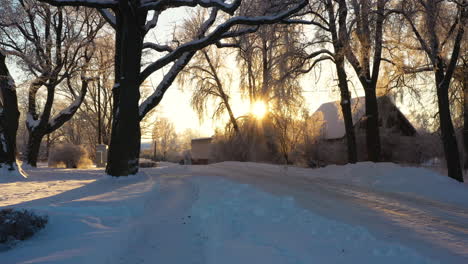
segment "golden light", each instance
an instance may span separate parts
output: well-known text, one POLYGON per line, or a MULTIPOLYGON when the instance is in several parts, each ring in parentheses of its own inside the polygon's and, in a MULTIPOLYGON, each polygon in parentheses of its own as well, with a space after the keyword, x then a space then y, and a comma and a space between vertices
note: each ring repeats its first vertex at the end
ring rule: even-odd
POLYGON ((251 113, 258 119, 262 119, 267 113, 267 105, 262 101, 257 101, 252 105, 251 109, 251 113))

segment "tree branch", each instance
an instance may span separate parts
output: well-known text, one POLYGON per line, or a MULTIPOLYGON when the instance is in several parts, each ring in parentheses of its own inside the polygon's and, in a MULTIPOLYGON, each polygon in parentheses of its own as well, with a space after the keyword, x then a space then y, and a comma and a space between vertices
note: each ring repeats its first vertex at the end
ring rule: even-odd
POLYGON ((238 9, 242 1, 243 0, 236 0, 230 4, 229 4, 222 0, 153 0, 149 1, 141 6, 144 10, 152 10, 161 11, 169 8, 186 6, 189 7, 194 7, 199 6, 207 8, 217 8, 231 15, 238 9))
POLYGON ((144 69, 140 76, 140 84, 153 73, 168 64, 178 59, 183 53, 202 49, 209 45, 214 44, 221 39, 229 37, 236 34, 228 31, 235 25, 245 25, 256 26, 264 24, 272 24, 280 21, 295 13, 307 5, 308 0, 303 0, 302 2, 289 10, 283 11, 276 15, 268 16, 247 17, 243 16, 235 17, 228 20, 224 23, 220 25, 209 34, 206 36, 181 45, 173 51, 160 59, 152 63, 144 69))
POLYGON ((111 11, 110 9, 104 9, 98 8, 100 9, 97 9, 107 23, 108 23, 115 29, 117 25, 116 17, 115 16, 111 11))
POLYGON ((56 6, 82 6, 96 8, 100 9, 117 7, 119 1, 115 0, 38 0, 38 1, 50 4, 56 6))

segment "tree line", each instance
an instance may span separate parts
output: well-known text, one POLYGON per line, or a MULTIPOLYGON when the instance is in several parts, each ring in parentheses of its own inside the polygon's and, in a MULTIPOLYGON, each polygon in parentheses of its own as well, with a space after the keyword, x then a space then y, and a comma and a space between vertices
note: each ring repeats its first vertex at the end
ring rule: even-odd
MULTIPOLYGON (((18 129, 19 111, 13 82, 5 63, 5 56, 10 56, 28 81, 26 124, 28 130, 27 163, 35 167, 40 146, 44 137, 60 128, 76 114, 103 111, 91 99, 105 85, 106 109, 105 136, 110 148, 106 172, 114 177, 137 173, 140 152, 141 122, 159 103, 176 79, 182 84, 196 82, 192 105, 203 116, 207 110, 207 99, 218 102, 214 116, 228 115, 231 137, 242 142, 253 140, 246 135, 247 122, 234 115, 226 76, 223 72, 223 51, 233 51, 240 69, 240 88, 251 102, 260 101, 267 102, 271 112, 273 125, 283 132, 275 134, 286 163, 297 134, 292 125, 301 113, 304 99, 302 78, 315 71, 324 63, 332 63, 340 97, 340 106, 344 122, 347 160, 351 163, 357 162, 358 155, 351 100, 350 78, 355 75, 365 95, 365 125, 366 159, 375 162, 382 161, 381 133, 379 126, 378 90, 383 87, 398 86, 404 95, 414 88, 404 82, 411 76, 428 76, 436 90, 438 124, 449 176, 463 182, 461 158, 453 123, 456 93, 461 91, 465 128, 468 123, 468 92, 466 88, 467 37, 465 32, 468 16, 468 0, 441 1, 431 0, 270 0, 175 0, 171 1, 151 0, 7 0, 0 3, 1 95, 0 137, 3 147, 0 152, 0 164, 15 169, 15 136, 18 129), (175 29, 170 39, 154 40, 147 34, 160 26, 160 18, 165 12, 179 8, 197 10, 175 29), (143 97, 142 85, 154 72, 166 72, 152 94, 143 97), (61 91, 70 104, 55 114, 57 95, 61 91), (102 50, 105 40, 113 39, 111 57, 102 50), (46 91, 38 102, 38 93, 46 91)), ((468 153, 468 129, 464 129, 463 143, 468 153)))

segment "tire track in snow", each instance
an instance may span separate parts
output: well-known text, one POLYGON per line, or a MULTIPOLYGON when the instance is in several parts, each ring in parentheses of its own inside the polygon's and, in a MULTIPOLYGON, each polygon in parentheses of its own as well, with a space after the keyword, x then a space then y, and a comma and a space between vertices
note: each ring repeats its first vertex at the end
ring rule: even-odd
POLYGON ((173 175, 149 176, 156 178, 156 190, 152 191, 150 196, 146 198, 144 203, 145 213, 140 219, 133 224, 129 231, 129 239, 122 247, 123 250, 116 259, 116 263, 128 264, 151 263, 176 263, 199 264, 204 263, 203 248, 202 240, 197 243, 192 242, 200 232, 197 223, 192 222, 189 216, 190 209, 193 203, 198 198, 196 186, 192 185, 189 181, 185 180, 182 174, 173 175))
POLYGON ((200 175, 204 175, 221 177, 250 184, 274 194, 292 196, 303 206, 310 210, 318 211, 326 215, 367 227, 377 235, 382 237, 382 230, 385 230, 384 239, 394 239, 404 242, 409 246, 420 247, 415 249, 424 250, 426 254, 445 254, 444 263, 449 259, 453 259, 453 263, 460 263, 460 259, 468 260, 468 209, 403 194, 382 192, 362 187, 344 184, 322 178, 310 178, 290 171, 286 173, 281 167, 257 167, 253 170, 239 163, 239 167, 223 164, 216 164, 208 166, 193 167, 193 171, 200 175), (421 243, 413 243, 417 241, 426 244, 421 248, 421 243), (432 247, 434 252, 428 249, 432 247))

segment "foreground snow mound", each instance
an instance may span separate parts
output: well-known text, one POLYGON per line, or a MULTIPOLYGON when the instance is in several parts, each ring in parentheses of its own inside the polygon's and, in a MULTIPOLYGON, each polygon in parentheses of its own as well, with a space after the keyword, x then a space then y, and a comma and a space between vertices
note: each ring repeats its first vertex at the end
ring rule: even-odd
POLYGON ((365 228, 341 223, 328 219, 298 207, 292 197, 278 197, 259 191, 250 185, 238 184, 219 179, 201 180, 196 177, 193 181, 199 188, 199 198, 192 207, 191 215, 200 219, 205 241, 207 263, 221 263, 225 264, 254 263, 282 264, 289 263, 437 263, 420 255, 416 252, 402 245, 378 240, 369 233, 365 228))
POLYGON ((310 177, 319 177, 336 180, 342 183, 371 188, 381 191, 405 193, 427 198, 443 202, 453 203, 466 206, 468 207, 468 185, 460 183, 446 176, 424 168, 404 167, 391 163, 382 163, 362 162, 364 163, 351 164, 343 166, 337 166, 335 165, 324 168, 311 171, 310 177))

